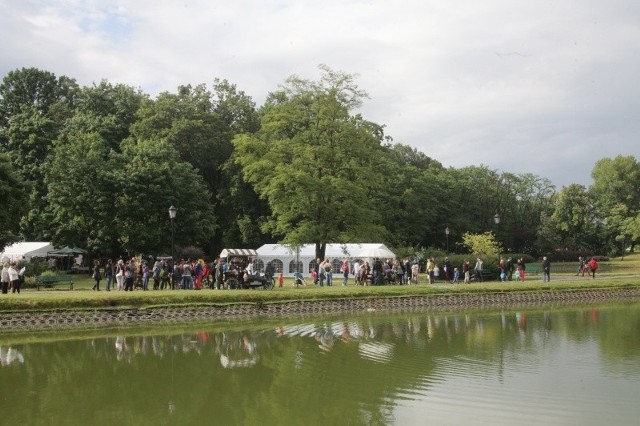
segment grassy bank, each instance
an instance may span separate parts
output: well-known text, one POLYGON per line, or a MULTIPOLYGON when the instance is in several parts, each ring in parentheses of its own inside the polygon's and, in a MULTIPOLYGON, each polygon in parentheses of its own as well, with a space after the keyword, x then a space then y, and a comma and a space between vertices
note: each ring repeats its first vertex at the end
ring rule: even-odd
MULTIPOLYGON (((249 290, 211 290, 189 291, 179 290, 118 292, 90 291, 94 281, 87 275, 74 275, 74 291, 65 290, 59 287, 54 290, 46 290, 24 289, 20 295, 14 294, 0 295, 0 312, 105 309, 145 308, 161 306, 179 306, 218 305, 244 303, 274 303, 298 300, 321 300, 347 298, 388 297, 436 295, 444 294, 549 291, 565 291, 591 289, 631 287, 640 287, 640 254, 633 254, 622 259, 614 259, 602 265, 602 271, 595 280, 585 277, 575 277, 574 264, 556 265, 556 271, 568 270, 572 272, 555 272, 552 266, 552 283, 542 283, 540 275, 529 275, 524 283, 516 282, 490 282, 465 285, 461 284, 455 285, 440 283, 433 285, 424 284, 424 274, 420 285, 404 286, 384 286, 368 287, 354 286, 352 278, 348 287, 342 287, 340 279, 336 279, 333 287, 317 287, 312 285, 293 287, 291 279, 286 279, 283 287, 270 290, 257 289, 249 290)), ((100 284, 104 290, 104 281, 100 284)))
POLYGON ((95 309, 142 308, 161 306, 180 306, 217 305, 243 303, 273 303, 297 300, 320 300, 346 298, 389 297, 470 293, 540 291, 568 291, 576 289, 592 289, 630 287, 640 287, 640 278, 633 276, 624 275, 615 277, 593 279, 567 279, 543 283, 537 279, 532 279, 523 283, 510 282, 506 283, 493 282, 465 285, 438 284, 432 285, 422 284, 415 286, 386 286, 364 287, 351 285, 346 287, 340 285, 331 287, 303 286, 296 288, 287 281, 284 287, 271 290, 256 289, 252 290, 214 290, 206 289, 198 291, 191 290, 137 291, 132 292, 76 290, 45 290, 41 291, 27 290, 18 295, 14 294, 2 295, 0 299, 0 311, 35 311, 95 309))

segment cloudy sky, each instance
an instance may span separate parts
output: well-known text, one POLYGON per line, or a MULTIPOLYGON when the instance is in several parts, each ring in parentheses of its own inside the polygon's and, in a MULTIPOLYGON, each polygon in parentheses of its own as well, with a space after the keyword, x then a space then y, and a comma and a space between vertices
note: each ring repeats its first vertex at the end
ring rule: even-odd
POLYGON ((134 86, 153 96, 183 84, 210 84, 214 78, 225 78, 252 97, 258 105, 291 74, 317 80, 319 63, 358 76, 358 83, 370 96, 360 111, 367 119, 386 125, 395 142, 411 145, 447 166, 485 165, 499 171, 533 174, 550 179, 558 188, 572 183, 591 184, 590 172, 598 158, 631 155, 640 158, 640 3, 636 0, 463 0, 451 2, 439 0, 320 0, 189 0, 175 1, 153 0, 0 0, 0 76, 23 67, 33 67, 74 78, 84 86, 102 80, 134 86))

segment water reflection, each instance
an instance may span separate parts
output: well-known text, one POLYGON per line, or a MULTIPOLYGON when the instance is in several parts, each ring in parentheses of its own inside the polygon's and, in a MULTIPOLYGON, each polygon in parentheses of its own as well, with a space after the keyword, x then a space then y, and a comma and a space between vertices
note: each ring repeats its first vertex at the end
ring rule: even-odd
POLYGON ((22 353, 18 350, 12 347, 8 347, 0 346, 0 366, 4 367, 10 365, 14 363, 18 363, 20 364, 24 363, 24 357, 22 353))
POLYGON ((6 400, 0 400, 0 412, 10 413, 4 424, 39 423, 37 415, 53 416, 52 424, 111 424, 126 412, 127 424, 202 424, 213 418, 217 424, 424 424, 426 415, 433 423, 506 423, 593 424, 604 420, 625 423, 638 414, 633 396, 640 385, 640 304, 611 307, 557 310, 526 310, 497 312, 421 313, 391 315, 372 314, 277 323, 223 323, 171 330, 151 328, 142 332, 120 331, 113 334, 99 331, 91 337, 71 336, 67 339, 48 336, 41 342, 25 343, 13 335, 11 343, 0 337, 0 358, 5 369, 0 370, 0 385, 14 389, 17 399, 31 402, 16 409, 6 400))

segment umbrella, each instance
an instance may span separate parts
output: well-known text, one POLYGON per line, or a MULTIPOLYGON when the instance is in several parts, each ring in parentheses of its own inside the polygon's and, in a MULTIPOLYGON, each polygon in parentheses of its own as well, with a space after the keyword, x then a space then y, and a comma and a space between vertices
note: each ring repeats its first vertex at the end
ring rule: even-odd
POLYGON ((358 257, 367 258, 396 258, 395 254, 385 247, 381 246, 379 247, 373 247, 367 248, 358 253, 358 257))

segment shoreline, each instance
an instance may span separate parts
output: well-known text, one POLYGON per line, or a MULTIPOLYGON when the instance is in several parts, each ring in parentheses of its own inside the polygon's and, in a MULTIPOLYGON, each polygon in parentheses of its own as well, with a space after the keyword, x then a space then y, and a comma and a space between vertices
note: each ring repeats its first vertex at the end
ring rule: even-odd
POLYGON ((0 328, 4 331, 32 331, 58 329, 124 327, 137 325, 162 324, 170 323, 174 324, 221 319, 263 317, 276 318, 343 313, 390 312, 422 310, 441 310, 530 307, 543 305, 566 306, 573 304, 640 301, 640 288, 629 288, 520 291, 498 292, 366 297, 305 300, 241 302, 229 304, 205 304, 132 308, 99 308, 76 310, 0 312, 0 328))

